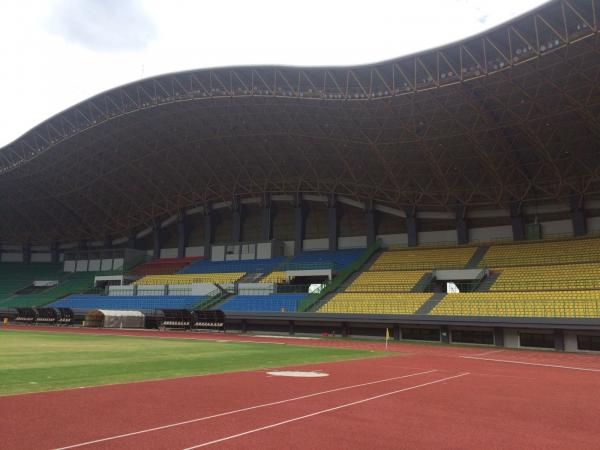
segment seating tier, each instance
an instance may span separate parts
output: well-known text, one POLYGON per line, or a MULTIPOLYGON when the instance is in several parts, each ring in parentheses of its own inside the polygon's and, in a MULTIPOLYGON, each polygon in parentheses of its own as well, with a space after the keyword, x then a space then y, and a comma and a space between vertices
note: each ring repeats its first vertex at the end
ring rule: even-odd
POLYGON ((432 293, 341 293, 336 295, 318 310, 319 313, 339 313, 362 314, 413 314, 431 297, 432 293))
POLYGON ((239 295, 227 300, 216 308, 224 311, 255 312, 295 312, 300 301, 305 298, 306 294, 275 294, 271 295, 239 295))
POLYGON ((175 285, 182 284, 205 283, 214 283, 218 284, 233 283, 237 281, 246 274, 243 272, 233 272, 229 273, 213 273, 191 274, 158 275, 152 275, 146 276, 136 281, 134 284, 141 285, 175 285))
POLYGON ((409 292, 419 282, 426 272, 422 271, 366 271, 359 275, 346 290, 346 292, 409 292))
POLYGON ((591 238, 587 239, 576 239, 561 241, 537 242, 533 243, 497 245, 490 247, 479 264, 480 267, 497 267, 566 264, 594 262, 600 262, 600 238, 591 238))
POLYGON ((557 265, 510 267, 493 270, 500 273, 494 284, 489 289, 493 291, 549 290, 584 289, 600 289, 600 264, 592 263, 574 264, 557 265))
POLYGON ((463 268, 468 262, 478 247, 454 247, 452 248, 426 249, 409 249, 384 251, 372 265, 370 269, 376 271, 393 270, 412 270, 442 268, 463 268))
POLYGON ((595 318, 600 317, 600 291, 552 291, 533 292, 488 292, 466 293, 449 293, 431 311, 430 315, 471 316, 535 317, 588 318, 595 318))

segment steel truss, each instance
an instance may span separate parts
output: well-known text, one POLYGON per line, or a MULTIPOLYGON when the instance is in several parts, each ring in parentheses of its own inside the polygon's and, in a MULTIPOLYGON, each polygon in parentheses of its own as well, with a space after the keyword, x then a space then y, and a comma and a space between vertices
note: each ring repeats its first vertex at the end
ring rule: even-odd
POLYGON ((508 208, 515 203, 561 201, 570 196, 595 196, 600 190, 600 110, 598 30, 600 0, 558 0, 479 36, 430 51, 372 65, 340 68, 246 67, 182 72, 143 80, 102 93, 52 117, 0 151, 0 240, 14 242, 75 241, 127 234, 131 230, 187 207, 246 196, 262 196, 266 193, 310 193, 343 195, 369 204, 376 202, 396 207, 444 211, 459 208, 508 208))

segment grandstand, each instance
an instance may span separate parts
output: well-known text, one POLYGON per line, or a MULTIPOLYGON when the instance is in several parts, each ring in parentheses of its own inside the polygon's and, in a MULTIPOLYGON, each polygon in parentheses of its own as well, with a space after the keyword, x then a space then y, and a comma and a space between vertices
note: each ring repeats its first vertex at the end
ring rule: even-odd
POLYGON ((423 328, 422 335, 448 341, 456 325, 493 334, 496 345, 513 345, 513 329, 600 334, 597 305, 600 282, 600 145, 596 120, 600 98, 596 80, 600 62, 595 2, 556 0, 525 16, 475 37, 425 52, 362 67, 234 67, 181 72, 141 80, 101 93, 48 119, 0 151, 0 214, 0 315, 16 318, 17 309, 61 304, 78 309, 105 307, 156 309, 172 307, 225 311, 228 329, 319 333, 324 323, 340 330, 366 329, 374 336, 389 326, 400 339, 402 328, 423 328), (109 252, 136 252, 130 259, 109 252), (35 281, 58 284, 34 286, 35 281))

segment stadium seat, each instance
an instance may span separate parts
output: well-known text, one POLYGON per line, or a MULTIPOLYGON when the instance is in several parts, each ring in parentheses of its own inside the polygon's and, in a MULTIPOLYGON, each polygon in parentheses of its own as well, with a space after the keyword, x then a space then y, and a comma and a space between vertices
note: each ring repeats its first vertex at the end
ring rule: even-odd
POLYGON ((218 284, 233 283, 237 281, 245 275, 245 273, 232 272, 230 273, 208 273, 186 274, 160 275, 152 275, 146 276, 134 282, 135 285, 176 285, 198 283, 214 283, 218 284))
POLYGON ((379 271, 390 270, 413 270, 443 268, 463 268, 469 261, 478 247, 451 247, 453 248, 421 249, 405 249, 384 251, 372 265, 371 270, 379 271))
POLYGON ((569 264, 551 265, 508 267, 492 270, 499 272, 499 276, 490 288, 491 291, 547 290, 586 289, 600 289, 600 264, 596 263, 586 263, 582 264, 569 264))
POLYGON ((467 316, 535 317, 548 318, 565 317, 582 318, 600 318, 600 291, 546 291, 538 292, 532 291, 530 292, 487 292, 465 293, 449 293, 431 311, 430 315, 467 316))
POLYGON ((566 264, 600 262, 600 238, 589 238, 585 239, 572 239, 559 241, 537 242, 517 244, 492 245, 479 263, 479 267, 498 267, 543 265, 566 264))
POLYGON ((336 295, 318 310, 319 313, 338 313, 361 314, 413 314, 431 297, 432 293, 341 293, 336 295))
POLYGON ((359 275, 346 290, 346 292, 408 292, 419 282, 426 272, 422 271, 378 271, 370 270, 359 275))
POLYGON ((269 312, 294 312, 297 310, 298 302, 305 298, 307 294, 275 294, 271 295, 239 295, 227 300, 216 307, 222 311, 269 312))

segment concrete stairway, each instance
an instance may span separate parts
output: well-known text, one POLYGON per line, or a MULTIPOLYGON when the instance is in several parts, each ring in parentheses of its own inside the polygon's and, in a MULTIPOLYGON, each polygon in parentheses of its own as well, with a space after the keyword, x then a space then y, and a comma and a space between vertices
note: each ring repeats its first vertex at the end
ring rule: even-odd
POLYGON ((413 287, 410 291, 411 292, 416 293, 421 292, 425 292, 425 291, 431 282, 433 278, 432 272, 428 272, 423 275, 423 276, 413 287))
POLYGON ((446 296, 446 292, 437 292, 432 295, 415 313, 417 315, 425 315, 429 314, 436 305, 446 296))
POLYGON ((478 263, 481 261, 489 249, 490 245, 481 245, 483 246, 479 246, 473 255, 467 263, 465 267, 466 268, 468 269, 473 268, 477 268, 478 263))
POLYGON ((500 272, 490 272, 490 273, 480 284, 475 291, 480 292, 485 292, 489 291, 491 287, 495 282, 500 275, 500 272))

